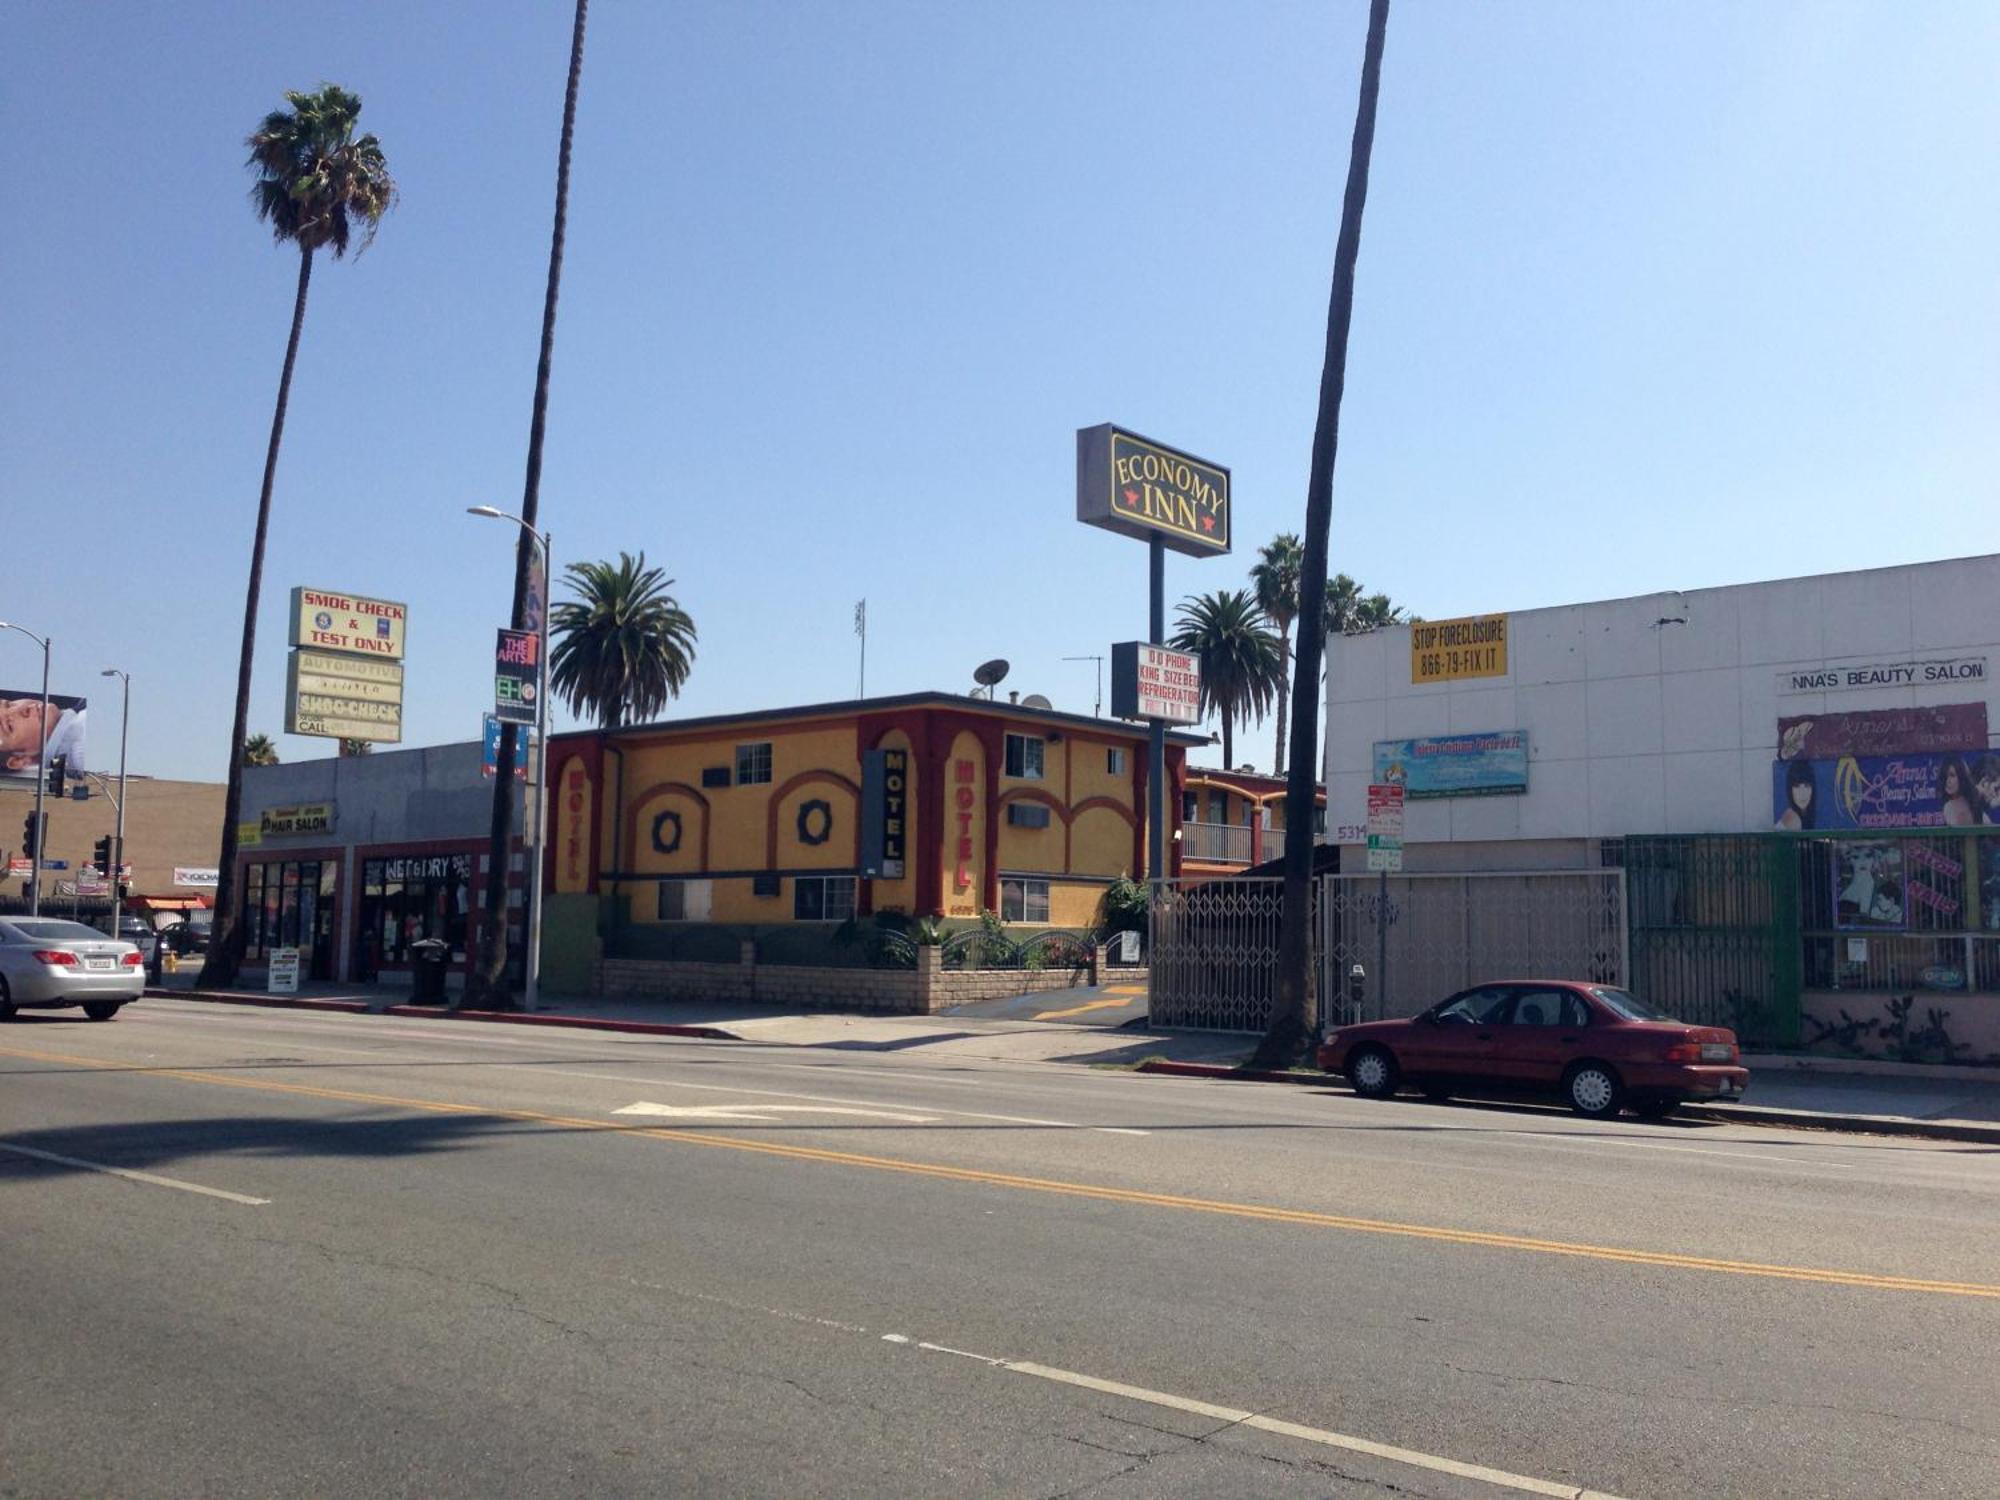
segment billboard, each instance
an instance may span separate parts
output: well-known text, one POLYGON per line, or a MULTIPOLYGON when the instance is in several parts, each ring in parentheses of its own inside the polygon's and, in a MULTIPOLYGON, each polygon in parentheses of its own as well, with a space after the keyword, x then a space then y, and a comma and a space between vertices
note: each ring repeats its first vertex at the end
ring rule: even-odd
POLYGON ((1200 664, 1198 656, 1143 642, 1113 643, 1111 711, 1113 717, 1184 725, 1200 723, 1202 717, 1200 664))
MULTIPOLYGON (((482 776, 490 779, 498 774, 499 751, 502 728, 500 720, 491 715, 484 715, 483 721, 482 776)), ((527 780, 532 733, 523 732, 516 735, 514 762, 514 773, 517 780, 527 780)))
POLYGON ((306 587, 295 587, 291 592, 289 646, 399 661, 403 660, 407 608, 404 604, 306 587))
POLYGON ((2000 752, 1985 751, 1956 754, 1930 752, 1893 756, 1843 756, 1833 759, 1773 761, 1773 826, 1782 831, 1956 827, 2000 824, 2000 752))
POLYGON ((1980 751, 1988 742, 1988 714, 1983 702, 1942 705, 1912 706, 1833 713, 1793 715, 1777 719, 1779 760, 1830 759, 1846 754, 1879 756, 1932 751, 1980 751))
POLYGON ((1230 470, 1107 424, 1077 431, 1077 520, 1143 540, 1158 538, 1168 548, 1201 558, 1230 552, 1230 470))
POLYGON ((1525 794, 1528 789, 1528 739, 1526 731, 1519 729, 1377 742, 1373 746, 1373 780, 1377 783, 1403 786, 1410 800, 1463 796, 1525 794))
POLYGON ((1508 672, 1507 616, 1503 613, 1436 621, 1413 622, 1410 627, 1410 682, 1417 684, 1502 676, 1508 672))
POLYGON ((904 879, 906 868, 909 784, 909 752, 899 748, 865 751, 863 760, 862 833, 862 870, 865 875, 886 880, 904 879))
POLYGON ((0 689, 0 780, 35 781, 56 757, 64 757, 68 776, 79 776, 85 769, 85 732, 87 699, 51 694, 47 700, 47 718, 44 722, 42 695, 37 691, 0 689))

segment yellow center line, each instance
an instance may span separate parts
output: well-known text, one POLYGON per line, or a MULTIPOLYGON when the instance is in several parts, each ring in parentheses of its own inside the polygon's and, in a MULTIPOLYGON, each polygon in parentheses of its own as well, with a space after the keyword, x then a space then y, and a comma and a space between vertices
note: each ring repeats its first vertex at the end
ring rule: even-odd
POLYGON ((1074 1016, 1103 1009, 1122 1007, 1130 1003, 1128 998, 1116 997, 1088 1002, 1065 1009, 1037 1013, 1033 1018, 1044 1021, 1074 1016))
POLYGON ((1893 1291, 2000 1299, 2000 1285, 1746 1261, 1580 1243, 1194 1197, 884 1157, 698 1131, 635 1127, 619 1121, 565 1116, 499 1106, 473 1105, 163 1067, 140 1067, 103 1059, 2 1047, 0 1056, 233 1088, 446 1114, 470 1115, 668 1141, 681 1144, 1132 1205, 1174 1209, 1248 1220, 1427 1240, 1433 1242, 1598 1260, 1607 1262, 1893 1291))

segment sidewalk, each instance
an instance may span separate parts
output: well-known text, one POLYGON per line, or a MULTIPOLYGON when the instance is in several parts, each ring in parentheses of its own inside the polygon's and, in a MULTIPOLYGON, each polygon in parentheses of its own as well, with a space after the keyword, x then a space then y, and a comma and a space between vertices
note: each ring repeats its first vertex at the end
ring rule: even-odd
MULTIPOLYGON (((434 1006, 409 1006, 403 988, 307 983, 297 996, 272 996, 247 988, 195 996, 192 970, 148 988, 148 996, 197 998, 249 1005, 392 1015, 443 1021, 469 1021, 611 1030, 800 1048, 882 1052, 921 1050, 925 1056, 1117 1066, 1164 1064, 1157 1072, 1236 1078, 1254 1046, 1254 1039, 1236 1034, 1119 1029, 950 1015, 885 1015, 789 1011, 776 1007, 561 994, 542 996, 542 1008, 534 1014, 454 1012, 434 1006)), ((1744 1104, 1688 1106, 1689 1117, 2000 1144, 2000 1071, 1879 1064, 1856 1068, 1844 1060, 1751 1055, 1752 1084, 1744 1104)), ((1283 1081, 1344 1088, 1340 1081, 1303 1069, 1283 1081)))

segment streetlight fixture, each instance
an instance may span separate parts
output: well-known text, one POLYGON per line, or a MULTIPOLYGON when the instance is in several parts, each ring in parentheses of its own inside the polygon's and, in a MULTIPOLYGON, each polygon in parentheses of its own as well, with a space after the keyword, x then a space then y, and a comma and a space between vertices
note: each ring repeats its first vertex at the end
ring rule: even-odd
POLYGON ((30 916, 39 915, 40 893, 46 825, 44 818, 44 797, 48 770, 42 763, 42 757, 46 752, 49 730, 49 701, 50 639, 16 624, 0 620, 0 629, 10 629, 27 636, 41 646, 44 659, 41 699, 40 736, 41 743, 37 753, 35 805, 36 837, 30 879, 30 916))
POLYGON ((129 723, 130 674, 120 669, 108 668, 101 672, 102 676, 120 678, 123 689, 119 786, 116 809, 116 829, 109 877, 112 885, 113 909, 112 937, 122 940, 124 844, 126 793, 126 757, 129 723))
MULTIPOLYGON (((530 866, 526 900, 526 938, 524 1008, 531 1013, 538 1009, 541 941, 541 904, 545 810, 545 769, 549 686, 551 676, 549 658, 549 626, 550 602, 547 596, 553 573, 551 533, 541 532, 516 515, 485 505, 467 506, 467 513, 485 518, 511 521, 534 538, 542 554, 544 577, 543 597, 540 603, 538 687, 536 705, 535 743, 528 758, 534 769, 534 803, 532 816, 530 866)), ((514 768, 495 765, 496 775, 512 777, 514 768)))

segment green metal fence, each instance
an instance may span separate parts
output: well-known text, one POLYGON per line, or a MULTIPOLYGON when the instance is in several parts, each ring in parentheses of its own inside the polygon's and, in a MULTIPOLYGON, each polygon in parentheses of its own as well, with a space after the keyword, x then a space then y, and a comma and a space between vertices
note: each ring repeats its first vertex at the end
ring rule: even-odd
POLYGON ((1684 1021, 1731 1027, 1752 1046, 1797 1046, 1800 1030, 1799 868, 1791 842, 1774 834, 1630 837, 1605 844, 1604 862, 1626 870, 1631 988, 1684 1021))

